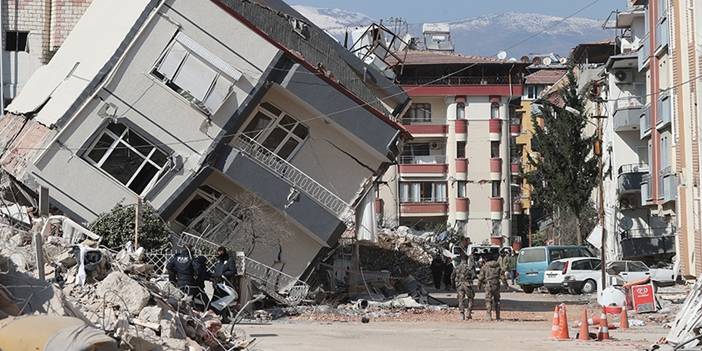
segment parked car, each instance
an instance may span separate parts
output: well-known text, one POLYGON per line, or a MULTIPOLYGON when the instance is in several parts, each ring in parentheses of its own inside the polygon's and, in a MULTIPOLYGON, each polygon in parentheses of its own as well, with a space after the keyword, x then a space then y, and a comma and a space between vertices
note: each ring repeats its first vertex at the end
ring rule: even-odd
POLYGON ((607 273, 614 275, 619 275, 624 281, 629 282, 640 280, 650 277, 655 286, 670 286, 675 284, 676 273, 671 269, 665 268, 650 268, 644 263, 640 261, 629 261, 614 261, 607 264, 607 273))
POLYGON ((562 291, 567 291, 574 294, 585 293, 593 293, 597 291, 597 283, 600 279, 601 275, 600 264, 600 259, 589 257, 577 257, 558 260, 551 262, 544 274, 544 285, 550 293, 555 294, 562 291))
POLYGON ((585 246, 542 246, 538 247, 521 248, 517 261, 518 283, 525 293, 531 293, 537 288, 543 286, 544 280, 544 273, 551 262, 561 259, 575 257, 593 257, 593 255, 585 246))

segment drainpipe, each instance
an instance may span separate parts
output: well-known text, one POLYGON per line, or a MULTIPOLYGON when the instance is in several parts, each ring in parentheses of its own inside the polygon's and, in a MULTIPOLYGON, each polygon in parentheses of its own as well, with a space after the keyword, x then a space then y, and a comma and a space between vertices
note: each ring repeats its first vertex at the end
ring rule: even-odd
POLYGON ((42 36, 44 42, 42 46, 42 56, 41 58, 42 64, 48 64, 49 60, 49 56, 51 47, 51 34, 52 12, 52 0, 45 0, 44 3, 45 8, 44 13, 43 30, 44 32, 42 36))

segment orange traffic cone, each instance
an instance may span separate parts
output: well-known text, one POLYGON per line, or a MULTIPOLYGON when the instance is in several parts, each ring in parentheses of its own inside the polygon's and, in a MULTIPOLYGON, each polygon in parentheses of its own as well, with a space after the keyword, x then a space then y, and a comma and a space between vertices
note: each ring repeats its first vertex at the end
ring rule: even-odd
POLYGON ((587 314, 587 309, 583 309, 579 335, 578 339, 584 341, 588 341, 590 340, 589 333, 589 326, 587 314))
POLYGON ((568 323, 567 318, 566 307, 563 303, 559 307, 559 327, 558 334, 556 338, 558 340, 570 340, 569 334, 568 323))
POLYGON ((558 337, 560 325, 559 316, 559 312, 560 306, 555 306, 552 324, 551 338, 555 339, 559 338, 558 337))
POLYGON ((606 313, 603 311, 600 317, 600 325, 598 333, 598 340, 600 341, 605 340, 609 340, 610 339, 609 332, 609 328, 606 313))
POLYGON ((620 328, 623 329, 629 329, 629 325, 627 311, 626 306, 624 306, 621 311, 620 316, 620 328))

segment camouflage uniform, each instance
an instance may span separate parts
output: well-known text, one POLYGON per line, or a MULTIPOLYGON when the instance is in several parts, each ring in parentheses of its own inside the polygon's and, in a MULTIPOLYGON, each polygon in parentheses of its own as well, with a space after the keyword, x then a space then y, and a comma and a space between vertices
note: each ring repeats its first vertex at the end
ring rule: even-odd
POLYGON ((497 261, 489 261, 481 269, 478 279, 485 289, 485 300, 488 319, 492 319, 491 313, 494 306, 496 319, 500 320, 500 277, 504 274, 497 261))
POLYGON ((467 298, 468 301, 468 313, 467 318, 471 319, 473 304, 475 293, 473 286, 473 280, 475 277, 475 270, 471 260, 467 259, 463 259, 459 265, 454 270, 451 277, 457 289, 457 295, 461 319, 465 319, 465 307, 464 303, 467 298))
POLYGON ((500 255, 497 260, 497 262, 501 270, 501 274, 500 279, 503 285, 503 286, 508 287, 508 283, 507 278, 505 273, 509 271, 509 265, 510 257, 506 255, 500 255))

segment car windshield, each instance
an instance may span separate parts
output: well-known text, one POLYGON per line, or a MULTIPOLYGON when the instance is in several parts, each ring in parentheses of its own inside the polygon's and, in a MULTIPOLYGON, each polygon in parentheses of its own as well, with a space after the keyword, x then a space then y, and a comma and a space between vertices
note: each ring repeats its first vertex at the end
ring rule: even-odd
POLYGON ((525 249, 521 249, 518 260, 519 263, 542 262, 546 261, 546 255, 545 248, 529 248, 525 249))
POLYGON ((550 271, 559 271, 563 270, 564 266, 565 266, 565 262, 561 261, 554 261, 548 266, 547 270, 550 271))

